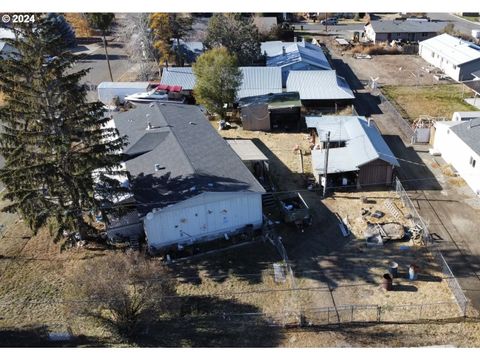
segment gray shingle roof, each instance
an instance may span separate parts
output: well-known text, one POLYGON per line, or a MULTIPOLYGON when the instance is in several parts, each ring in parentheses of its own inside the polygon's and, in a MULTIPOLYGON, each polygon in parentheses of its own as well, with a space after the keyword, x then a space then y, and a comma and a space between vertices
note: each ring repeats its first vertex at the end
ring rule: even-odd
POLYGON ((445 22, 441 22, 420 20, 377 20, 369 22, 376 33, 419 33, 423 32, 428 33, 434 33, 439 32, 444 29, 446 25, 445 22))
POLYGON ((243 191, 264 192, 263 188, 246 167, 238 156, 213 127, 205 116, 197 106, 178 104, 155 104, 151 105, 139 105, 134 109, 114 116, 115 125, 121 135, 128 135, 130 143, 123 152, 128 156, 124 164, 133 178, 132 184, 133 192, 142 216, 153 208, 161 208, 187 199, 207 191, 212 192, 243 191), (147 131, 147 121, 151 124, 152 128, 147 131))
POLYGON ((320 70, 298 71, 291 71, 287 80, 287 91, 294 91, 299 93, 302 100, 319 100, 354 99, 354 95, 344 78, 337 76, 335 70, 320 70))
MULTIPOLYGON (((328 168, 328 173, 355 171, 359 169, 359 167, 375 160, 380 159, 395 166, 399 166, 398 162, 378 130, 374 125, 368 125, 368 121, 363 117, 353 116, 323 116, 319 117, 306 117, 306 123, 308 128, 315 128, 321 141, 325 141, 327 132, 330 131, 330 141, 346 141, 346 147, 331 148, 329 151, 328 168)), ((324 170, 324 162, 325 150, 312 150, 312 161, 314 170, 322 174, 324 170)))
POLYGON ((480 156, 480 116, 479 118, 473 119, 469 121, 462 121, 460 124, 452 126, 450 129, 467 145, 478 155, 480 156))

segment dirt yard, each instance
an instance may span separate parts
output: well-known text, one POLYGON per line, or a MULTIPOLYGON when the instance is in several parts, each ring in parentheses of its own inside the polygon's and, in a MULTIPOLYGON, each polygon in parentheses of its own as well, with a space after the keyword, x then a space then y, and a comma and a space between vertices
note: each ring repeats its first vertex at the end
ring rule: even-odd
MULTIPOLYGON (((409 346, 445 344, 479 346, 479 324, 475 322, 457 322, 457 309, 451 309, 452 295, 437 267, 423 249, 408 241, 391 241, 378 248, 368 248, 363 237, 367 222, 387 222, 396 221, 409 226, 403 208, 390 191, 350 192, 337 192, 323 202, 316 192, 305 190, 298 155, 292 149, 297 145, 308 149, 306 135, 301 133, 286 134, 244 131, 238 128, 220 132, 222 136, 233 138, 252 138, 270 160, 270 165, 282 190, 298 189, 313 212, 313 224, 302 232, 294 227, 279 224, 276 232, 282 239, 295 276, 286 275, 284 283, 275 280, 273 263, 282 264, 282 259, 275 248, 267 241, 171 264, 171 269, 176 278, 178 297, 189 299, 194 316, 174 319, 163 323, 170 330, 160 329, 149 346, 269 346, 273 347, 342 346, 409 346), (420 311, 430 318, 450 317, 449 322, 441 325, 404 324, 394 327, 387 325, 325 325, 295 330, 272 327, 273 323, 290 323, 298 320, 298 314, 302 313, 307 324, 324 323, 327 315, 331 323, 338 319, 371 320, 377 316, 377 309, 355 309, 352 315, 349 305, 382 305, 382 321, 416 320, 420 311), (386 291, 380 285, 391 261, 398 262, 400 276, 393 281, 393 291, 386 291), (389 198, 393 200, 402 216, 395 220, 383 204, 389 198), (418 279, 411 282, 406 279, 408 266, 413 263, 418 266, 418 279), (340 231, 338 218, 342 218, 352 233, 345 238, 340 231), (380 220, 362 213, 363 209, 373 212, 379 210, 386 214, 380 220), (426 305, 432 303, 449 303, 432 308, 426 305), (328 314, 321 310, 329 307, 328 314)), ((51 331, 66 331, 68 325, 74 334, 82 334, 92 340, 85 345, 125 345, 99 324, 83 318, 72 318, 67 305, 71 298, 65 275, 84 262, 100 262, 107 250, 96 248, 82 248, 59 252, 59 244, 54 244, 46 228, 34 237, 21 221, 12 221, 6 229, 0 245, 0 335, 4 332, 15 334, 45 325, 51 331)), ((305 171, 309 170, 310 160, 308 154, 304 158, 305 171)))
MULTIPOLYGON (((431 65, 417 55, 372 55, 372 59, 358 59, 354 58, 350 51, 338 45, 332 36, 316 36, 317 40, 326 45, 333 57, 339 59, 349 66, 351 70, 359 80, 366 83, 370 82, 372 78, 377 79, 378 85, 407 85, 411 86, 416 85, 424 85, 445 84, 450 82, 446 80, 437 81, 433 76, 433 73, 427 73, 426 69, 431 69, 431 65)), ((338 69, 336 62, 334 59, 334 66, 338 69)))

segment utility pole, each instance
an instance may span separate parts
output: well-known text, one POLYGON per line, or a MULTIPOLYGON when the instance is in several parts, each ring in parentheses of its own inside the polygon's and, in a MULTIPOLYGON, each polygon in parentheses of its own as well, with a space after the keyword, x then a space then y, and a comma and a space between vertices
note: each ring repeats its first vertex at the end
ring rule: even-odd
POLYGON ((327 173, 328 165, 329 149, 330 135, 330 131, 327 132, 326 146, 326 150, 324 168, 324 180, 323 193, 323 197, 324 199, 326 195, 327 185, 327 173))

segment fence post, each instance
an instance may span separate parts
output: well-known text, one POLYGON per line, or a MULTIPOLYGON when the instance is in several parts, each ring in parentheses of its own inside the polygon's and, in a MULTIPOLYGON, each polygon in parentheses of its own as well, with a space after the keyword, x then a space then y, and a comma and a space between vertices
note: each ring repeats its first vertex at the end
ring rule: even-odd
POLYGON ((377 322, 380 322, 381 320, 381 307, 379 304, 377 307, 377 322))
POLYGON ((422 305, 421 303, 419 312, 419 316, 418 320, 421 320, 422 318, 423 304, 422 305))
POLYGON ((353 322, 354 316, 354 308, 352 304, 351 306, 351 322, 353 322))
POLYGON ((327 308, 327 324, 330 324, 330 308, 327 308))

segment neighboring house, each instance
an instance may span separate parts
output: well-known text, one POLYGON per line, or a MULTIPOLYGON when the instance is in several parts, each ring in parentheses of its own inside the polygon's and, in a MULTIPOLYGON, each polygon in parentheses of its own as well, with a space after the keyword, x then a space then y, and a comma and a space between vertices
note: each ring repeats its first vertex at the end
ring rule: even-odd
POLYGON ((301 101, 297 92, 285 92, 251 97, 245 97, 239 100, 240 115, 242 122, 243 129, 252 131, 261 130, 267 131, 278 128, 289 129, 294 129, 298 130, 300 126, 301 112, 301 101))
POLYGON ((327 174, 328 186, 352 186, 387 185, 391 184, 395 167, 399 167, 399 163, 384 140, 374 123, 361 116, 328 116, 312 117, 306 116, 306 123, 311 135, 314 145, 312 151, 312 168, 315 180, 323 185, 324 181, 326 148, 327 138, 327 133, 330 132, 327 174))
POLYGON ((439 153, 445 161, 451 165, 465 181, 476 194, 480 196, 480 117, 464 121, 444 121, 435 123, 434 153, 439 153))
POLYGON ((179 45, 176 39, 171 39, 173 44, 171 48, 175 51, 178 47, 183 56, 186 63, 191 64, 195 62, 198 56, 200 56, 205 50, 204 43, 197 41, 189 41, 185 42, 185 41, 179 38, 179 45))
POLYGON ((130 197, 122 200, 122 204, 129 204, 131 211, 123 217, 112 219, 107 231, 110 239, 139 238, 145 234, 149 248, 152 252, 167 247, 210 240, 260 228, 262 224, 262 195, 265 191, 239 157, 211 125, 199 107, 190 105, 164 104, 156 104, 138 105, 135 109, 113 115, 113 121, 121 136, 127 135, 129 144, 123 151, 125 158, 124 164, 129 176, 130 197))
MULTIPOLYGON (((237 93, 237 100, 245 97, 263 95, 282 92, 282 80, 281 69, 277 67, 239 67, 243 74, 242 83, 237 93)), ((183 90, 192 91, 195 85, 196 79, 191 67, 175 67, 171 68, 164 68, 162 75, 161 84, 170 85, 181 85, 183 90)))
POLYGON ((457 81, 471 80, 475 77, 471 74, 480 70, 480 46, 474 44, 452 36, 447 34, 442 34, 419 43, 419 55, 428 62, 441 70, 448 76, 457 81))
POLYGON ((303 104, 307 106, 312 105, 326 107, 335 107, 338 105, 347 105, 352 103, 355 96, 344 78, 337 75, 335 70, 323 70, 319 71, 311 70, 309 71, 291 71, 287 81, 287 91, 291 92, 294 91, 299 93, 303 104))
POLYGON ((365 32, 367 39, 372 41, 375 43, 380 42, 403 41, 416 42, 426 40, 435 36, 444 29, 446 25, 445 23, 419 19, 407 19, 405 20, 378 20, 372 21, 365 26, 365 32))
POLYGON ((289 72, 293 70, 333 70, 325 54, 320 46, 309 43, 303 40, 300 42, 295 41, 293 42, 271 41, 261 43, 261 51, 266 57, 266 65, 269 67, 280 67, 282 72, 282 86, 286 87, 289 72))

